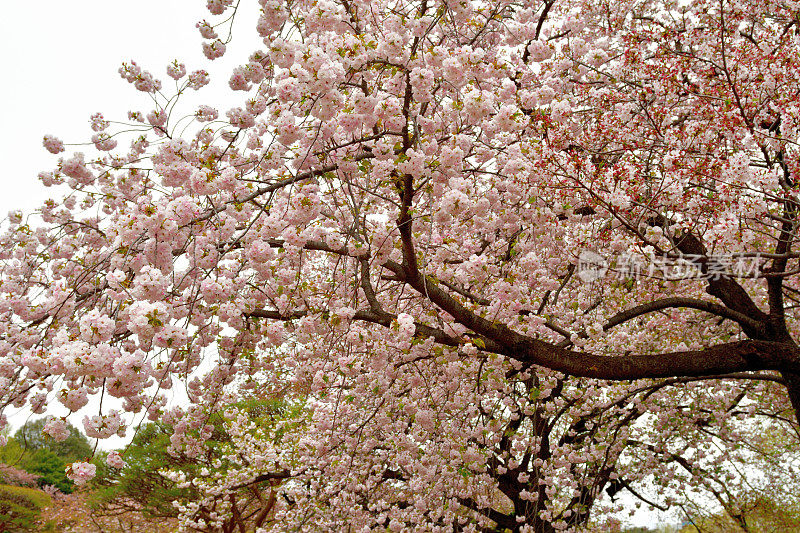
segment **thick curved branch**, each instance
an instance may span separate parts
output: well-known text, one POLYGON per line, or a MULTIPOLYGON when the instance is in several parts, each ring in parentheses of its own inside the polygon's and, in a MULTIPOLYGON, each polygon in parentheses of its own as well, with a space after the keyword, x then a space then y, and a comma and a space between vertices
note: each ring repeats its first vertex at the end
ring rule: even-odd
POLYGON ((287 471, 280 471, 272 473, 261 474, 248 481, 229 487, 229 490, 235 490, 267 481, 282 480, 288 479, 293 476, 287 471))
POLYGON ((735 321, 743 327, 755 330, 765 330, 765 324, 749 316, 730 309, 724 306, 698 299, 682 297, 666 298, 643 304, 619 313, 611 318, 603 327, 605 331, 639 316, 668 308, 689 308, 703 311, 735 321))
POLYGON ((503 348, 498 352, 523 363, 539 365, 574 376, 613 380, 625 380, 687 376, 702 376, 761 370, 776 370, 797 373, 800 369, 800 353, 795 344, 753 340, 728 343, 702 349, 651 355, 606 356, 568 350, 537 339, 532 339, 514 331, 506 325, 492 322, 477 315, 462 305, 430 278, 388 261, 385 266, 418 292, 472 331, 493 341, 495 345, 488 349, 495 351, 498 346, 503 348))
MULTIPOLYGON (((715 303, 687 297, 666 298, 643 304, 621 312, 611 318, 603 327, 603 331, 607 331, 616 326, 643 315, 669 308, 691 308, 707 312, 717 316, 735 321, 745 330, 759 332, 759 338, 768 338, 767 325, 742 314, 715 303)), ((567 348, 572 345, 571 336, 568 331, 546 321, 545 326, 565 337, 565 340, 556 345, 561 348, 567 348)), ((585 330, 577 334, 581 338, 589 338, 585 330)))
MULTIPOLYGON (((625 380, 690 376, 697 377, 763 370, 775 370, 800 375, 800 355, 796 346, 790 343, 755 340, 742 341, 712 346, 704 349, 648 355, 607 356, 569 350, 537 339, 532 339, 514 331, 506 325, 490 321, 474 313, 459 302, 437 283, 406 263, 402 265, 388 260, 383 266, 394 273, 399 280, 406 283, 479 337, 486 351, 500 353, 524 363, 542 366, 570 375, 609 380, 625 380)), ((682 306, 703 310, 734 320, 756 336, 762 334, 762 323, 738 310, 699 300, 677 298, 662 300, 634 308, 612 319, 614 325, 659 307, 682 306)), ((465 342, 450 336, 441 330, 416 322, 416 335, 432 337, 441 344, 456 346, 465 342)), ((393 314, 370 311, 357 311, 353 318, 389 327, 395 318, 393 314)), ((306 312, 302 311, 285 316, 276 311, 256 310, 246 316, 285 320, 305 316, 306 312)), ((746 301, 735 297, 732 302, 746 309, 752 302, 745 292, 746 301)), ((743 291, 734 281, 722 279, 709 284, 728 281, 743 291)), ((769 316, 756 308, 758 318, 769 316)))
MULTIPOLYGON (((732 278, 724 276, 707 276, 707 285, 706 292, 722 301, 725 306, 730 310, 753 319, 763 324, 769 323, 769 315, 761 310, 757 306, 744 288, 732 278)), ((700 269, 703 274, 708 274, 710 265, 714 264, 712 258, 707 257, 707 250, 702 240, 690 232, 687 231, 675 236, 675 245, 678 251, 683 254, 700 258, 700 269)), ((659 227, 669 231, 671 221, 663 215, 657 214, 648 219, 649 225, 659 227)), ((765 340, 769 337, 764 336, 762 331, 753 330, 743 325, 744 332, 751 338, 765 340)))
POLYGON ((471 498, 457 498, 460 504, 469 509, 485 516, 496 523, 501 528, 514 530, 518 524, 514 517, 505 514, 490 507, 482 507, 471 498))
MULTIPOLYGON (((770 316, 759 309, 741 285, 729 277, 725 276, 708 276, 708 286, 706 291, 723 302, 727 308, 736 312, 750 317, 762 323, 767 323, 770 316)), ((708 271, 707 251, 701 240, 687 232, 678 238, 676 244, 679 251, 684 254, 702 257, 706 260, 701 262, 701 270, 705 275, 708 271)), ((764 338, 748 328, 744 328, 746 334, 752 338, 764 338)))
MULTIPOLYGON (((776 273, 786 271, 788 263, 788 254, 791 250, 795 231, 796 207, 787 201, 784 207, 784 215, 786 219, 782 222, 779 236, 775 251, 776 255, 783 256, 773 259, 771 271, 776 273)), ((769 313, 775 325, 782 335, 789 336, 786 326, 785 311, 783 292, 783 276, 769 276, 767 278, 769 313)))
POLYGON ((721 344, 703 349, 647 355, 605 356, 562 349, 540 340, 528 340, 507 351, 506 356, 528 363, 542 366, 574 376, 618 381, 651 378, 664 378, 686 376, 708 376, 762 370, 772 370, 796 372, 800 369, 800 353, 794 345, 776 342, 750 340, 721 344))
POLYGON ((630 483, 623 479, 619 479, 619 483, 622 488, 624 488, 634 496, 646 504, 658 509, 662 511, 667 511, 670 507, 667 505, 660 505, 642 495, 630 486, 630 483))
MULTIPOLYGON (((464 341, 453 337, 441 330, 416 321, 415 322, 415 336, 421 338, 431 337, 439 344, 450 346, 458 346, 464 344, 464 341)), ((265 318, 265 319, 286 321, 303 318, 313 313, 306 311, 300 310, 283 313, 277 310, 258 309, 244 314, 246 318, 265 318)), ((396 315, 387 312, 383 312, 359 310, 355 312, 352 318, 354 320, 378 324, 383 326, 389 328, 396 319, 396 315)))

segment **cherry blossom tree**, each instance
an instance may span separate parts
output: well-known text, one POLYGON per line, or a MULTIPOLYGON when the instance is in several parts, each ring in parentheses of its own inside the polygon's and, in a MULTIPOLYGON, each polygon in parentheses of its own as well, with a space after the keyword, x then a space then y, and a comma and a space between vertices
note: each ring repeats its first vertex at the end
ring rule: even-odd
MULTIPOLYGON (((669 488, 699 481, 691 465, 732 464, 734 444, 761 415, 795 429, 800 405, 800 359, 797 344, 797 151, 798 7, 795 2, 669 1, 297 1, 260 0, 261 16, 254 24, 264 44, 230 75, 229 88, 241 94, 241 105, 224 111, 203 104, 185 121, 176 98, 209 83, 208 74, 174 61, 163 80, 132 62, 119 69, 122 77, 152 98, 152 108, 129 113, 128 124, 91 116, 93 155, 65 155, 41 181, 67 191, 34 214, 11 213, 3 236, 0 366, 2 405, 29 406, 38 413, 54 398, 71 414, 101 396, 119 403, 83 420, 87 433, 100 439, 122 432, 138 413, 174 426, 173 449, 198 457, 214 431, 208 417, 224 412, 232 439, 224 475, 184 480, 213 496, 267 480, 283 492, 273 505, 276 528, 430 530, 553 531, 588 526, 591 513, 602 513, 601 495, 625 488, 649 501, 635 485, 646 478, 669 488), (275 398, 301 406, 292 417, 265 428, 235 413, 236 402, 275 398), (184 388, 187 405, 169 405, 168 394, 184 388)), ((238 6, 231 0, 208 0, 212 20, 197 23, 209 61, 225 56, 238 6)), ((43 143, 52 154, 65 151, 64 142, 48 134, 43 143)), ((202 501, 183 509, 187 525, 205 528, 192 514, 202 501)))

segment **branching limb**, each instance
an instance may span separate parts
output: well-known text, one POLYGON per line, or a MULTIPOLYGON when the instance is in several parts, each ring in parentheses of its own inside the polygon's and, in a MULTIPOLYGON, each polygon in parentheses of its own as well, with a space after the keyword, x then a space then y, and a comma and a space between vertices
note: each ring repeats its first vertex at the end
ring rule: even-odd
POLYGON ((605 331, 639 316, 668 308, 689 308, 704 311, 720 317, 732 320, 744 327, 759 331, 764 329, 765 324, 744 314, 715 303, 693 298, 681 297, 672 297, 658 300, 637 306, 631 309, 621 312, 611 318, 603 327, 605 331))

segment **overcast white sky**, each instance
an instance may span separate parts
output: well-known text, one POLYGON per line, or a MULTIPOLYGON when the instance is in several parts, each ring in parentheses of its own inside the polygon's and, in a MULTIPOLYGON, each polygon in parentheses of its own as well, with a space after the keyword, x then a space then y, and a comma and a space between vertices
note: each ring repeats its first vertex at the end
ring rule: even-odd
MULTIPOLYGON (((232 63, 209 66, 201 51, 201 38, 194 24, 203 19, 211 19, 203 0, 139 0, 132 2, 101 0, 29 0, 5 5, 0 20, 0 71, 3 75, 0 85, 0 100, 3 104, 0 132, 0 177, 3 187, 0 196, 0 219, 11 209, 31 209, 55 193, 39 185, 37 173, 53 168, 57 158, 42 148, 43 134, 54 134, 68 144, 87 141, 91 135, 87 118, 95 112, 103 112, 107 119, 125 119, 128 109, 149 110, 147 96, 138 92, 116 72, 123 61, 134 60, 166 83, 173 81, 165 75, 166 65, 175 58, 185 62, 189 71, 202 67, 212 73, 212 80, 225 86, 232 63)), ((258 43, 254 38, 254 18, 240 19, 227 58, 244 61, 258 43)), ((213 84, 199 93, 200 99, 213 101, 213 84)), ((243 3, 248 12, 258 9, 255 1, 243 3)))

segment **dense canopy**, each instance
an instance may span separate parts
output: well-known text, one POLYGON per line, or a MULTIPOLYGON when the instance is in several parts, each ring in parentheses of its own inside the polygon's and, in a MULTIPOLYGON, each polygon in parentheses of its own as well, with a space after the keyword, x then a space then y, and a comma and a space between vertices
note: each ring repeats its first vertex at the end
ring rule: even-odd
MULTIPOLYGON (((10 214, 0 248, 0 405, 23 405, 61 417, 104 399, 83 424, 90 438, 106 438, 147 417, 173 427, 172 447, 200 458, 214 430, 210 416, 223 416, 231 439, 224 457, 189 480, 178 471, 172 478, 204 495, 180 508, 185 526, 210 531, 238 513, 233 495, 250 484, 273 495, 258 526, 273 531, 387 528, 392 531, 548 531, 594 527, 620 509, 614 495, 625 488, 649 504, 666 509, 688 489, 708 492, 727 510, 745 466, 763 462, 764 480, 783 479, 792 472, 783 444, 800 411, 797 251, 800 8, 795 1, 466 1, 259 0, 263 11, 254 26, 264 44, 233 70, 228 86, 240 95, 240 107, 218 110, 209 101, 185 120, 177 96, 208 84, 208 75, 175 61, 163 79, 132 62, 119 69, 123 78, 152 97, 152 109, 130 111, 127 124, 92 115, 94 153, 65 155, 41 181, 67 194, 31 214, 10 214), (281 415, 254 418, 235 406, 250 400, 283 402, 281 415)), ((208 0, 211 20, 197 23, 209 61, 224 55, 238 2, 208 0)), ((58 439, 65 424, 55 417, 44 430, 58 439)), ((63 142, 48 134, 45 148, 63 153, 63 142)), ((78 463, 71 474, 83 481, 94 473, 78 463)))

